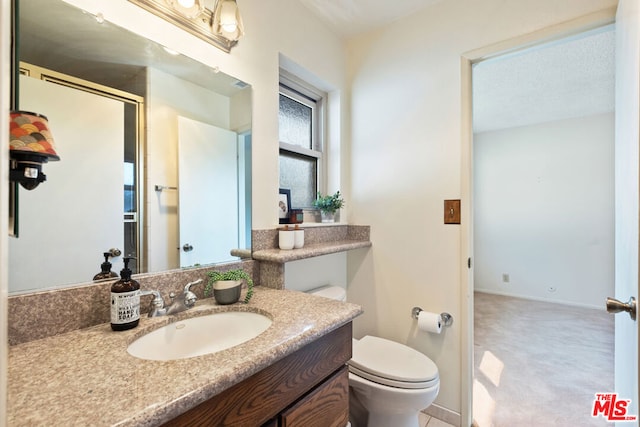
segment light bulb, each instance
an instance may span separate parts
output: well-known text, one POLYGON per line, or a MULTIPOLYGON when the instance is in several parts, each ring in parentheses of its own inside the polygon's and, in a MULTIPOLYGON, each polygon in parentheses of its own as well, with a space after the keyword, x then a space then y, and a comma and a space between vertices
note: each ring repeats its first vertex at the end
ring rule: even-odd
POLYGON ((232 32, 236 31, 237 27, 237 22, 236 18, 237 6, 235 1, 224 0, 222 5, 220 13, 220 24, 225 32, 232 32))
POLYGON ((189 8, 193 7, 195 3, 195 0, 178 0, 178 2, 182 7, 189 8))
POLYGON ((237 26, 236 22, 229 22, 231 23, 226 23, 222 24, 222 27, 225 32, 232 32, 236 31, 237 27, 237 26))

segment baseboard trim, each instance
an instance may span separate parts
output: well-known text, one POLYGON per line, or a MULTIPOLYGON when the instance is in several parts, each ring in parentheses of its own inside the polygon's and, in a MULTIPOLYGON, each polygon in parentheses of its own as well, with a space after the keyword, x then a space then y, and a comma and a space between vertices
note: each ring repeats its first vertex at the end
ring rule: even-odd
POLYGON ((461 415, 456 412, 443 407, 436 404, 433 404, 421 412, 425 413, 425 414, 445 422, 454 426, 460 427, 461 421, 461 415))
POLYGON ((526 296, 505 292, 475 288, 474 292, 510 297, 515 298, 540 302, 551 303, 582 308, 592 309, 597 310, 603 311, 605 306, 598 306, 587 304, 570 302, 566 301, 551 299, 547 299, 538 297, 526 296))

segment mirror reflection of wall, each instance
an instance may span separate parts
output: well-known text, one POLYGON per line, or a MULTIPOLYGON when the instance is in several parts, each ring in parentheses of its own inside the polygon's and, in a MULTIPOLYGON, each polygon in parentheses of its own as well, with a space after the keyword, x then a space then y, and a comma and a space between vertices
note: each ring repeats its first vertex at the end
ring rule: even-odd
MULTIPOLYGON (((21 0, 19 7, 18 59, 57 72, 141 97, 144 107, 140 117, 130 114, 131 105, 120 106, 117 135, 108 136, 101 119, 91 128, 92 138, 85 138, 86 150, 92 150, 98 146, 108 147, 118 166, 108 170, 98 152, 84 151, 79 162, 71 160, 80 152, 65 153, 54 169, 48 165, 48 181, 30 195, 32 203, 22 190, 20 196, 21 237, 13 242, 10 251, 10 292, 14 293, 87 282, 99 271, 104 252, 114 247, 121 249, 123 255, 138 255, 138 272, 154 272, 178 268, 184 242, 180 235, 180 218, 188 213, 179 205, 178 142, 178 116, 234 132, 237 153, 234 204, 239 207, 231 213, 237 226, 230 246, 215 248, 223 257, 200 257, 198 264, 218 263, 238 259, 230 255, 231 249, 250 249, 251 211, 251 88, 243 82, 184 56, 167 52, 163 47, 107 22, 99 22, 91 15, 58 0, 21 0), (62 208, 39 233, 42 244, 27 250, 16 247, 26 247, 29 228, 24 219, 36 211, 29 203, 42 207, 45 202, 62 208), (103 185, 86 183, 85 194, 64 176, 69 171, 79 171, 85 167, 103 185), (135 131, 137 118, 143 126, 139 146, 123 145, 123 135, 135 131), (35 277, 27 275, 45 257, 50 275, 35 277), (80 205, 83 209, 75 219, 68 211, 80 205), (155 191, 156 184, 178 190, 155 191), (109 140, 98 143, 98 135, 109 140)), ((59 151, 68 151, 72 148, 64 132, 88 132, 69 120, 49 117, 59 151)), ((204 213, 216 206, 219 195, 209 192, 201 195, 198 211, 204 213)), ((83 100, 73 104, 89 116, 86 121, 104 116, 83 100)), ((41 114, 55 116, 62 103, 54 100, 51 106, 35 106, 41 114)), ((122 268, 121 256, 110 259, 116 272, 122 268)), ((216 236, 202 236, 207 240, 219 242, 216 236)), ((106 98, 85 92, 92 97, 106 98)))

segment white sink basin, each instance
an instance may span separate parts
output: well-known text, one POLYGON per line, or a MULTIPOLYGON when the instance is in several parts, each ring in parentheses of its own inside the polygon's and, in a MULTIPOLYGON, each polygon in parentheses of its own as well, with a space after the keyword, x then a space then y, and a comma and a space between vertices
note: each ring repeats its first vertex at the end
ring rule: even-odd
POLYGON ((257 336, 266 330, 272 323, 271 319, 261 314, 250 312, 223 312, 187 319, 170 324, 148 333, 131 343, 127 349, 128 353, 141 359, 166 361, 193 357, 213 353, 230 348, 243 343, 257 336))

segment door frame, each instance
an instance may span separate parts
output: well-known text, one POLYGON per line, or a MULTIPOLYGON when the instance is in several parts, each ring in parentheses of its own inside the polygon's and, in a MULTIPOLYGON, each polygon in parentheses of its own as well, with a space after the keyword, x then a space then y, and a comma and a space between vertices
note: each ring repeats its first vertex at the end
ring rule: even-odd
POLYGON ((615 23, 616 7, 606 9, 520 36, 467 52, 461 55, 461 197, 464 202, 461 208, 461 262, 460 268, 461 314, 463 327, 461 333, 461 348, 463 356, 461 360, 461 426, 471 426, 473 421, 473 380, 474 362, 473 349, 474 305, 473 244, 474 235, 473 222, 473 132, 472 99, 472 68, 473 64, 498 56, 526 49, 533 46, 567 37, 610 24, 615 23))

